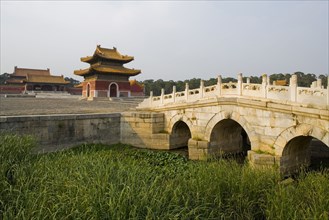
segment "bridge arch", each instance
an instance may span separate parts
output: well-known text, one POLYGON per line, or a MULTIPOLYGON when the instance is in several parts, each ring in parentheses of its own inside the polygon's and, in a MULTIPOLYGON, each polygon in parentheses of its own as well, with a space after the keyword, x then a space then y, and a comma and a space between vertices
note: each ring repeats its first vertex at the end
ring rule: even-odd
POLYGON ((250 140, 247 134, 241 125, 237 122, 231 119, 223 119, 216 124, 213 128, 210 138, 209 143, 209 147, 214 154, 223 155, 231 155, 231 154, 235 155, 237 154, 246 156, 248 151, 251 150, 250 140))
POLYGON ((214 154, 237 154, 246 156, 248 151, 251 150, 252 146, 258 146, 258 137, 251 128, 249 124, 245 118, 238 113, 233 111, 228 112, 226 111, 221 111, 212 117, 209 121, 206 126, 205 134, 205 138, 209 143, 209 147, 214 154))
POLYGON ((306 124, 299 124, 298 126, 290 127, 282 132, 278 137, 275 142, 274 146, 276 151, 276 155, 281 157, 280 160, 280 169, 283 174, 287 174, 292 173, 304 166, 308 167, 311 163, 312 158, 312 154, 318 154, 318 150, 322 151, 320 156, 329 158, 329 132, 324 130, 319 127, 306 124))
POLYGON ((170 118, 168 125, 168 132, 170 135, 170 149, 172 149, 188 147, 188 141, 192 136, 192 126, 193 126, 191 121, 187 116, 179 114, 177 114, 170 118))
POLYGON ((191 131, 187 124, 183 121, 179 120, 173 126, 170 136, 170 149, 180 148, 184 148, 188 147, 188 142, 191 137, 191 131))
POLYGON ((251 127, 245 118, 238 113, 237 112, 233 112, 221 111, 213 116, 209 121, 206 126, 205 133, 205 139, 210 142, 213 129, 220 121, 227 119, 229 119, 235 122, 241 126, 250 140, 251 149, 258 146, 259 141, 258 140, 258 136, 251 127))
POLYGON ((192 134, 192 128, 193 126, 192 121, 185 115, 177 114, 175 115, 174 116, 170 118, 168 125, 168 133, 171 134, 176 123, 180 121, 184 122, 188 127, 192 134))
POLYGON ((275 153, 277 156, 281 156, 283 152, 284 149, 289 141, 296 137, 301 136, 311 136, 321 141, 328 146, 329 146, 329 131, 327 131, 317 126, 306 124, 298 124, 300 125, 290 127, 281 132, 276 139, 274 143, 275 153))

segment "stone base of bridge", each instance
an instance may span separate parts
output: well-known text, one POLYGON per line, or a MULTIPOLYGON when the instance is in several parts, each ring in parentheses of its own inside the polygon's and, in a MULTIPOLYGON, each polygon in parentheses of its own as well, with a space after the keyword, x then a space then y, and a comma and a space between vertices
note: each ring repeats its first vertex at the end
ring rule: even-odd
POLYGON ((301 168, 309 166, 311 161, 310 160, 310 155, 308 151, 306 149, 305 151, 301 151, 292 155, 276 156, 264 153, 258 153, 250 150, 249 152, 248 150, 248 160, 250 164, 256 167, 273 166, 277 167, 280 171, 281 175, 285 176, 293 174, 299 171, 301 168))
MULTIPOLYGON (((217 151, 214 149, 209 148, 209 142, 207 141, 200 141, 191 139, 188 141, 188 145, 189 159, 194 160, 205 160, 221 154, 222 152, 217 151)), ((255 166, 280 166, 282 159, 280 156, 274 156, 269 154, 263 153, 257 153, 253 151, 249 150, 248 153, 248 159, 249 163, 255 166)))
POLYGON ((222 148, 221 148, 217 146, 212 146, 211 142, 203 140, 201 140, 189 139, 188 144, 189 159, 194 160, 205 160, 213 158, 225 157, 224 158, 232 156, 237 156, 239 157, 244 154, 243 149, 241 148, 237 148, 223 145, 222 148))
POLYGON ((254 151, 250 150, 248 152, 248 159, 249 163, 255 166, 273 166, 275 165, 280 166, 280 163, 281 157, 277 156, 269 155, 271 154, 262 153, 258 153, 254 151))
POLYGON ((194 160, 206 160, 211 154, 211 152, 209 148, 209 142, 207 141, 199 140, 189 139, 188 144, 188 151, 189 159, 194 160))
POLYGON ((140 112, 123 112, 121 118, 121 143, 128 144, 141 148, 168 150, 170 149, 170 135, 164 131, 164 116, 162 113, 140 112))
MULTIPOLYGON (((280 170, 281 175, 289 175, 294 173, 302 167, 308 167, 310 164, 310 155, 308 151, 301 151, 292 155, 277 156, 269 154, 265 152, 256 152, 249 149, 247 157, 250 164, 255 167, 275 167, 280 170)), ((194 160, 206 160, 210 158, 217 157, 225 154, 225 152, 221 152, 219 149, 211 148, 208 141, 201 140, 197 140, 189 139, 188 144, 189 159, 194 160)))

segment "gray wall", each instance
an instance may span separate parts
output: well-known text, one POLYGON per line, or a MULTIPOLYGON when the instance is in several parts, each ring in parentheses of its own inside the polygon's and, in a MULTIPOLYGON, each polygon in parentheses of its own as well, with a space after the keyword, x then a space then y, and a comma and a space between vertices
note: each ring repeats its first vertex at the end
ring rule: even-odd
POLYGON ((27 134, 32 135, 38 140, 38 147, 37 151, 42 151, 46 152, 58 150, 79 144, 86 143, 97 143, 112 144, 119 143, 121 134, 120 131, 120 113, 114 113, 110 114, 92 114, 70 115, 50 115, 28 116, 0 116, 0 132, 4 132, 20 134, 27 134))

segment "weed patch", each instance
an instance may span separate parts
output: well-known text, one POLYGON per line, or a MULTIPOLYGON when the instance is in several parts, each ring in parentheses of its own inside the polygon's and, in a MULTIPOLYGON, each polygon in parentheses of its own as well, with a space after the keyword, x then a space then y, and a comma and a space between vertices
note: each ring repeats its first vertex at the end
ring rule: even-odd
POLYGON ((0 137, 1 166, 0 185, 0 219, 328 219, 329 195, 329 171, 311 172, 300 175, 296 180, 288 184, 281 184, 281 177, 276 169, 266 168, 253 169, 247 164, 242 165, 230 160, 189 161, 184 157, 174 153, 136 149, 126 145, 120 144, 110 146, 99 144, 80 145, 68 150, 40 155, 30 155, 30 150, 34 145, 34 141, 29 137, 21 137, 13 135, 0 137), (10 166, 15 166, 13 174, 15 183, 10 183, 6 171, 10 166))

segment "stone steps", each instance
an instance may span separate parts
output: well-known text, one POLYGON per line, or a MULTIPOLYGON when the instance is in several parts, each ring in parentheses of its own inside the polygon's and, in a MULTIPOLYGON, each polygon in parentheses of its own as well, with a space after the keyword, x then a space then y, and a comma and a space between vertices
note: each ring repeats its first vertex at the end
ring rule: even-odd
POLYGON ((118 104, 128 106, 134 109, 143 101, 145 97, 112 97, 108 99, 114 104, 118 104))
POLYGON ((29 95, 33 95, 37 98, 73 98, 75 99, 79 97, 79 95, 71 95, 70 93, 66 92, 47 92, 44 91, 40 92, 30 92, 26 93, 29 95))
POLYGON ((80 95, 79 100, 83 101, 87 101, 106 102, 110 102, 113 107, 114 108, 118 109, 122 109, 122 111, 131 110, 135 111, 137 106, 146 98, 144 97, 104 97, 100 97, 82 98, 80 95))
POLYGON ((35 98, 36 96, 37 95, 27 94, 5 94, 4 97, 7 98, 35 98))

